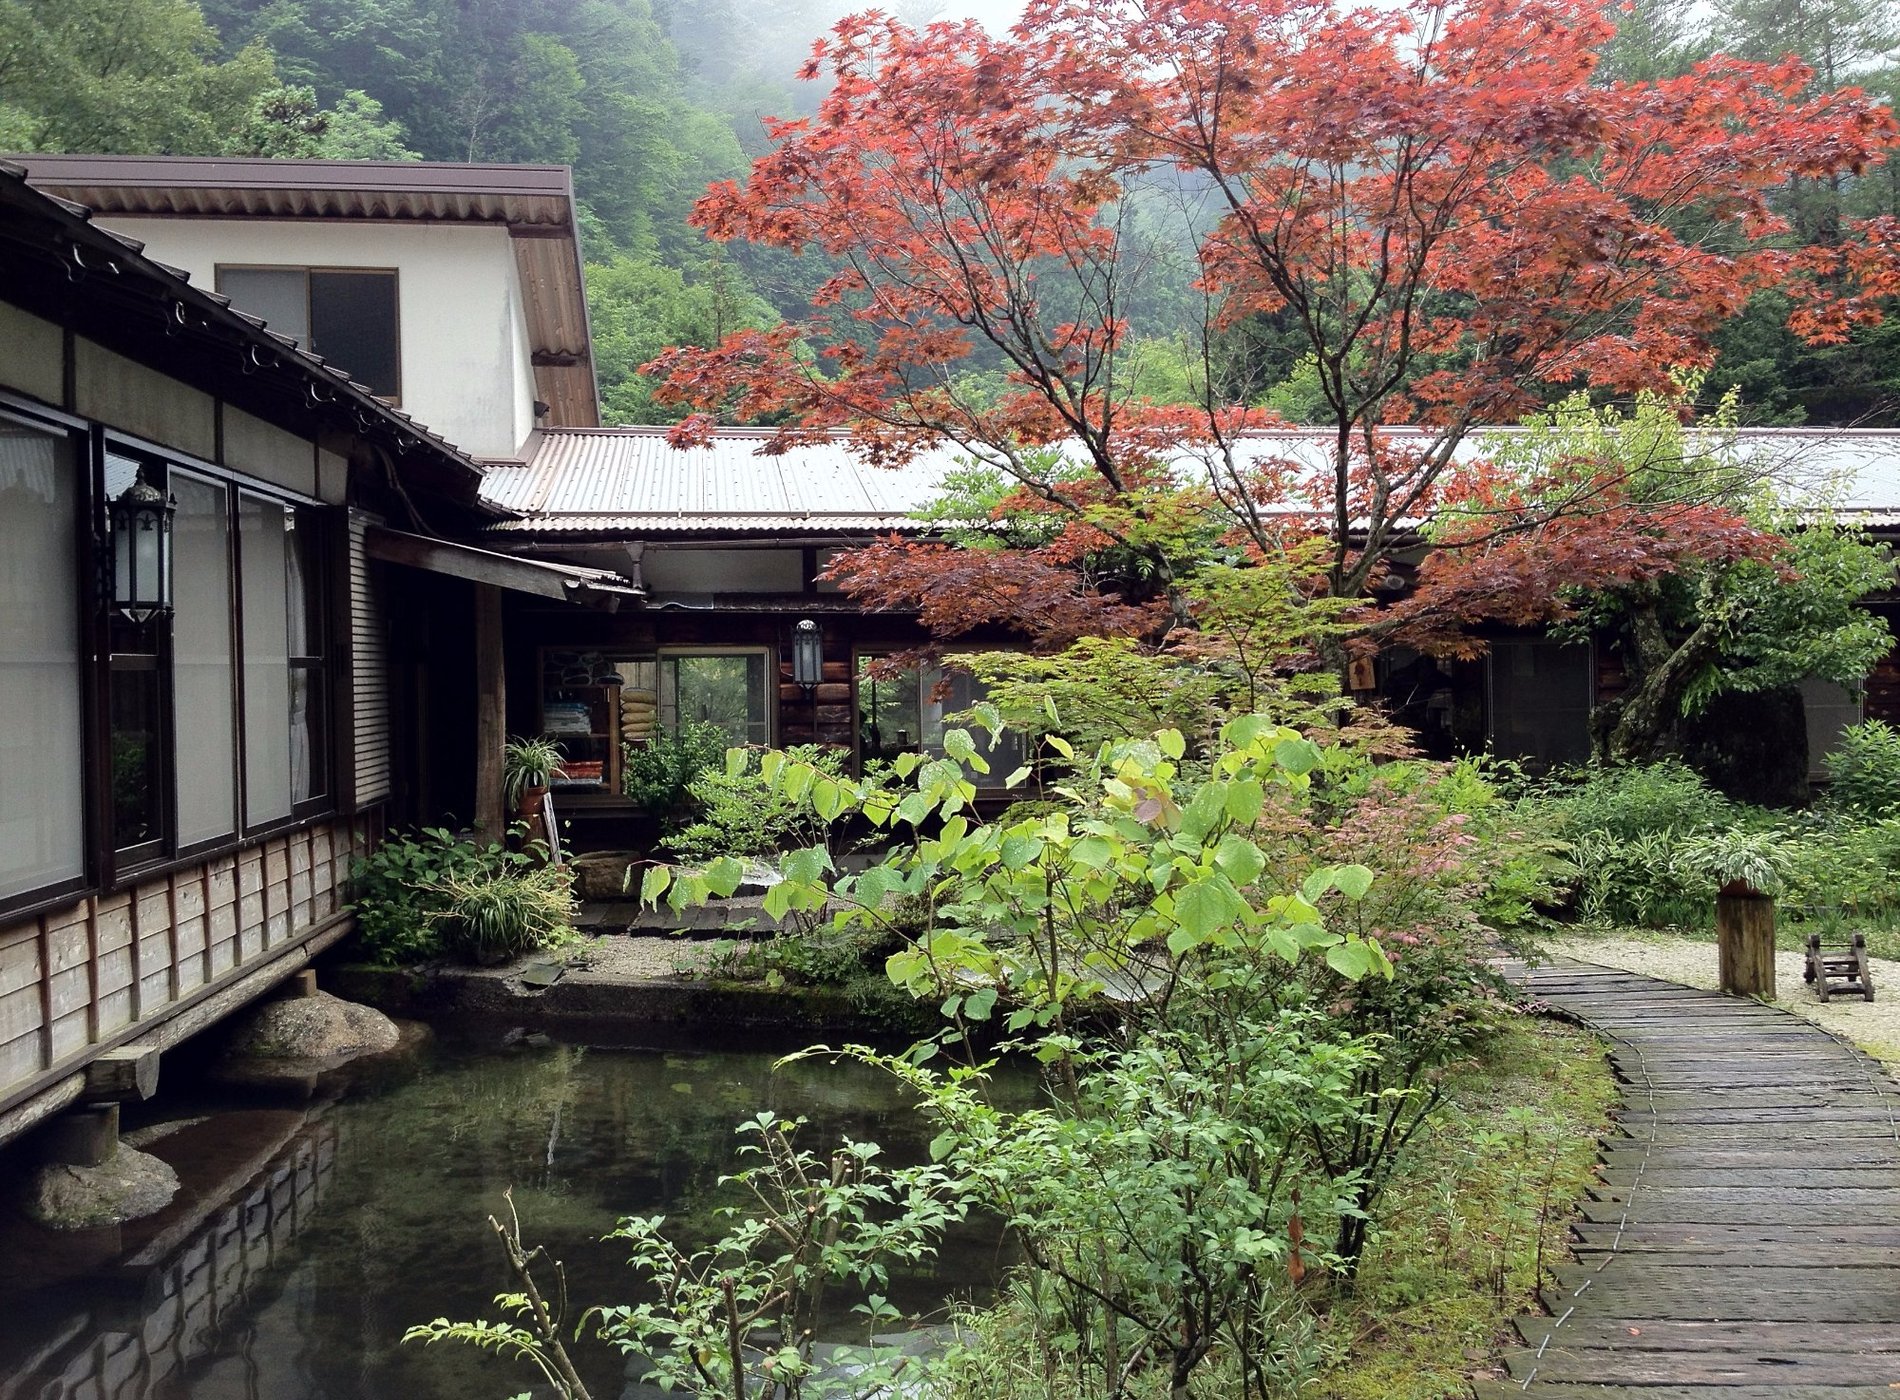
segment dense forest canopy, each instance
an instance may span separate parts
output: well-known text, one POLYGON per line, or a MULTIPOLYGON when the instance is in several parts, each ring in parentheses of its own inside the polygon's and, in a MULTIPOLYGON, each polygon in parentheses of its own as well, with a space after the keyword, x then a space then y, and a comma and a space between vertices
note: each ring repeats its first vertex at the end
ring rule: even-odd
MULTIPOLYGON (((710 344, 727 331, 797 316, 829 271, 820 261, 741 244, 718 250, 687 224, 687 212, 711 180, 739 176, 766 146, 764 116, 809 113, 822 93, 796 76, 813 40, 851 5, 848 0, 796 0, 756 7, 729 0, 0 0, 0 149, 571 163, 580 199, 606 421, 664 420, 637 368, 669 344, 710 344)), ((1302 418, 1312 398, 1311 375, 1282 328, 1264 320, 1225 329, 1204 358, 1192 277, 1197 191, 1186 183, 1159 188, 1125 215, 1144 265, 1129 285, 1128 320, 1142 347, 1134 391, 1163 400, 1190 396, 1211 374, 1221 395, 1302 418)), ((1684 0, 1620 0, 1611 10, 1620 34, 1605 56, 1606 77, 1641 78, 1675 75, 1716 49, 1756 58, 1796 52, 1815 69, 1818 88, 1857 83, 1890 99, 1897 77, 1895 12, 1888 0, 1724 0, 1713 9, 1684 0)), ((1753 417, 1772 422, 1900 424, 1900 329, 1889 321, 1834 347, 1809 347, 1785 330, 1786 308, 1763 294, 1725 330, 1708 395, 1739 387, 1753 417)), ((1782 195, 1800 239, 1824 244, 1847 218, 1900 211, 1900 168, 1890 162, 1853 181, 1798 185, 1782 195)), ((931 18, 932 0, 883 6, 912 24, 931 18)))

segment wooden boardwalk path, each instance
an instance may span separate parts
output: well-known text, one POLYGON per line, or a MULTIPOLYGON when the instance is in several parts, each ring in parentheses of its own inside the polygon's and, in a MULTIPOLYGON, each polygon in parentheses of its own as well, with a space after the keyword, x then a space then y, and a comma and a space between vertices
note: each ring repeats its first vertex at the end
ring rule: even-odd
POLYGON ((1900 1091, 1879 1065, 1808 1022, 1771 1007, 1588 964, 1562 961, 1516 974, 1531 993, 1605 1035, 1624 1096, 1617 1135, 1605 1139, 1599 1184, 1586 1195, 1573 1236, 1580 1263, 1557 1269, 1557 1287, 1543 1296, 1551 1315, 1516 1319, 1523 1346, 1505 1355, 1511 1379, 1478 1382, 1478 1400, 1850 1400, 1900 1395, 1900 1091))

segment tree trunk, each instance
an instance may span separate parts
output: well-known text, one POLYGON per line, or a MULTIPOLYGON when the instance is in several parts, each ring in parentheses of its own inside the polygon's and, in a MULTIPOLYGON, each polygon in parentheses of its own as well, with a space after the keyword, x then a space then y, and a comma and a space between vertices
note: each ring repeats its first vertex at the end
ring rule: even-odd
POLYGON ((1653 605, 1636 610, 1630 622, 1635 678, 1631 689, 1603 716, 1606 721, 1593 724, 1600 759, 1618 763, 1652 761, 1674 747, 1675 730, 1682 717, 1681 700, 1697 673, 1718 654, 1718 638, 1714 627, 1705 623, 1674 647, 1669 644, 1653 605))

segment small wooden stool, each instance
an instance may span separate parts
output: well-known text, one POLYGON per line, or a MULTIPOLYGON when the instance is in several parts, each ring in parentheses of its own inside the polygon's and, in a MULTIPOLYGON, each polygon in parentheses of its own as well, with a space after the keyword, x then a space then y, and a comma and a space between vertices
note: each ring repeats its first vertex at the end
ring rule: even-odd
POLYGON ((1821 1002, 1829 1001, 1831 992, 1860 992, 1866 1001, 1874 1001, 1874 989, 1868 964, 1863 933, 1855 932, 1849 944, 1837 944, 1824 948, 1819 933, 1809 934, 1804 980, 1813 985, 1821 1002))

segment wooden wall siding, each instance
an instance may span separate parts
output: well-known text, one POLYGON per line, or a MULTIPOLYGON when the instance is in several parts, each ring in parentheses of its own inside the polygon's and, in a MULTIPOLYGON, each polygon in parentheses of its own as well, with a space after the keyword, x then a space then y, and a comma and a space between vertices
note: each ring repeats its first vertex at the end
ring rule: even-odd
POLYGON ((91 1046, 143 1023, 157 1023, 195 993, 247 970, 342 910, 349 864, 361 838, 360 829, 337 821, 283 834, 113 894, 91 896, 31 919, 0 927, 0 1101, 21 1084, 54 1069, 77 1067, 91 1046))
POLYGON ((385 800, 391 792, 391 772, 388 639, 379 568, 366 555, 365 532, 378 521, 362 512, 349 513, 349 580, 351 625, 350 694, 353 734, 353 799, 358 808, 385 800))
MULTIPOLYGON (((234 1181, 239 1191, 181 1239, 155 1242, 124 1271, 128 1283, 144 1285, 126 1296, 113 1327, 64 1333, 39 1356, 29 1356, 21 1374, 0 1379, 0 1400, 133 1400, 166 1391, 219 1344, 221 1320, 258 1285, 267 1269, 311 1223, 335 1173, 339 1141, 336 1126, 321 1121, 302 1129, 247 1180, 234 1181)), ((272 1393, 273 1384, 293 1382, 298 1348, 281 1348, 264 1357, 263 1393, 272 1393)))
POLYGON ((1866 719, 1877 719, 1890 724, 1900 724, 1900 657, 1891 651, 1876 667, 1868 679, 1863 712, 1866 719))
POLYGON ((824 660, 821 683, 809 695, 793 681, 793 666, 789 659, 779 661, 780 682, 778 696, 779 713, 777 741, 783 745, 806 744, 816 741, 849 749, 855 744, 856 718, 853 701, 850 641, 844 638, 836 645, 830 636, 824 637, 824 660))

